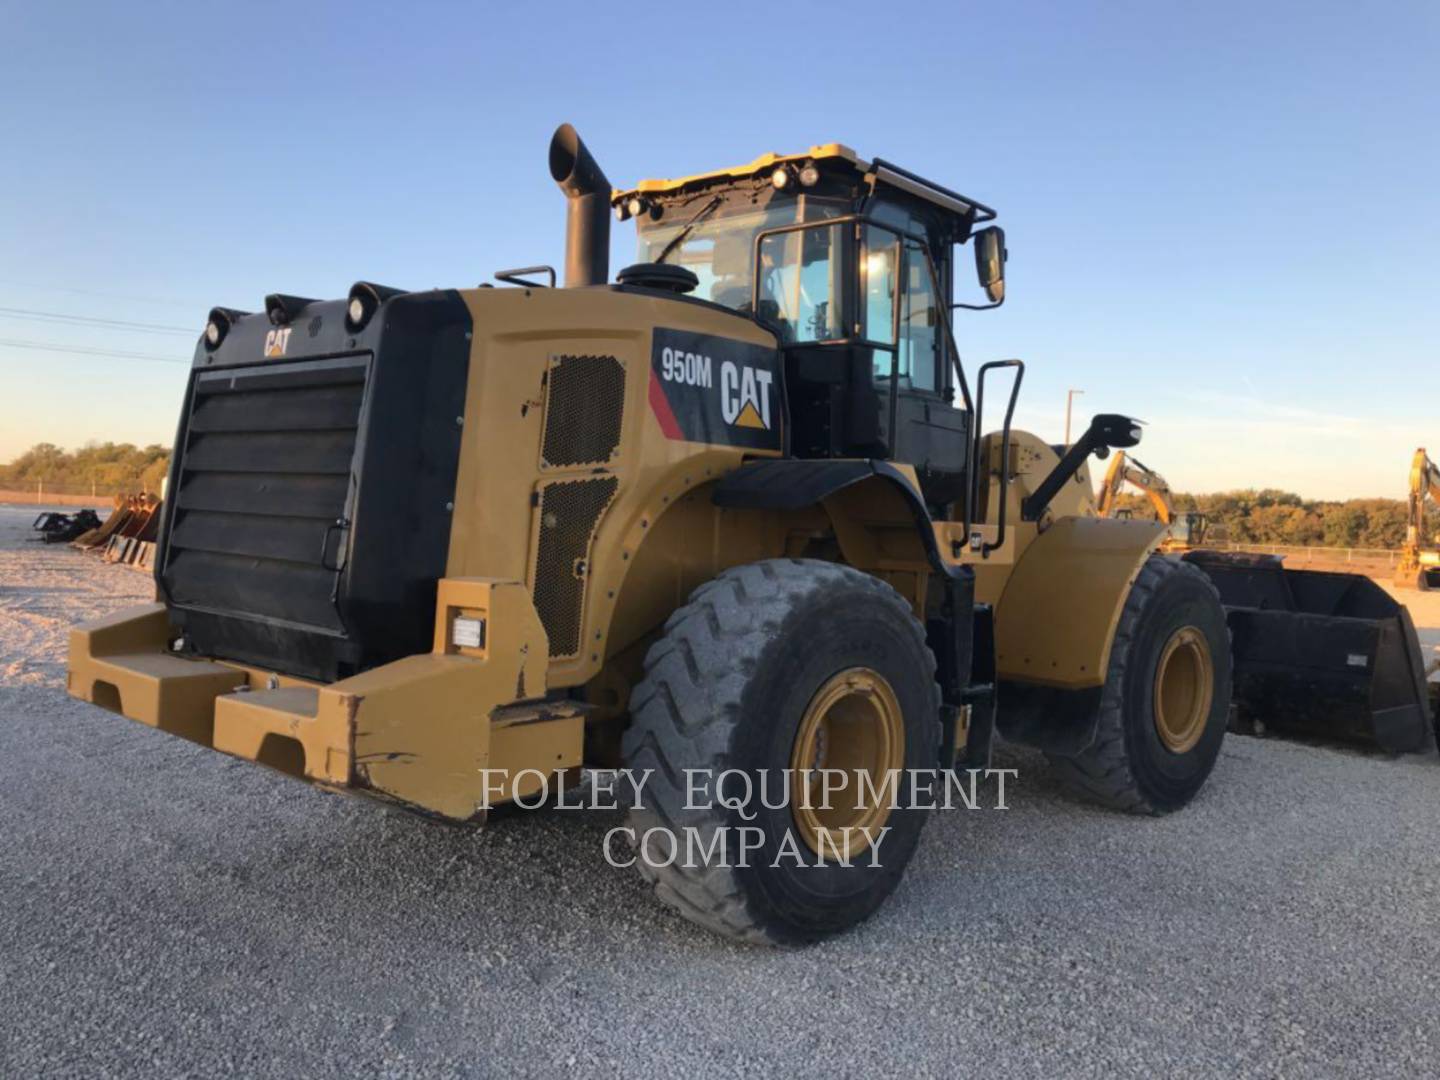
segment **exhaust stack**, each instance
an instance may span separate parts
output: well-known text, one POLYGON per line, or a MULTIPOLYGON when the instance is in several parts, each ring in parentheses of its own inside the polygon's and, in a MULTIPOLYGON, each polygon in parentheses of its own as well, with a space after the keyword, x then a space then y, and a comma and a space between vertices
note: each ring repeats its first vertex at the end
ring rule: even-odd
POLYGON ((611 185, 572 125, 566 123, 558 126, 550 144, 549 163, 552 176, 568 200, 564 286, 570 288, 604 284, 608 281, 611 185))

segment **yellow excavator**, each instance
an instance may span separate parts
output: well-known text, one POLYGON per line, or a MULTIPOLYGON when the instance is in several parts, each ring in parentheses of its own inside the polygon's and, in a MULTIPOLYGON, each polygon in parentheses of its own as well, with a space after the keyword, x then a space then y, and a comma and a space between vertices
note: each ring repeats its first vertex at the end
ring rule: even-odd
POLYGON ((1167 526, 1168 532, 1159 549, 1166 552, 1191 550, 1203 544, 1209 532, 1208 518, 1200 511, 1176 511, 1169 483, 1160 474, 1121 450, 1113 453, 1097 501, 1096 515, 1103 518, 1121 518, 1130 516, 1128 509, 1118 506, 1118 498, 1127 483, 1138 489, 1149 501, 1154 509, 1156 520, 1167 526))
POLYGON ((1395 580, 1398 585, 1413 586, 1423 591, 1440 586, 1440 547, 1426 531, 1426 500, 1440 506, 1440 468, 1428 456, 1426 448, 1417 448, 1413 456, 1409 477, 1406 538, 1395 580))

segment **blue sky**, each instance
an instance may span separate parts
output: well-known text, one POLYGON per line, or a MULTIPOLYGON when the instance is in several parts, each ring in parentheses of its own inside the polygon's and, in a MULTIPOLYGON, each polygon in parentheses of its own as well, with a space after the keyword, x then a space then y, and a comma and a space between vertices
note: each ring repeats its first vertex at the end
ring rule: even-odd
MULTIPOLYGON (((546 173, 545 148, 556 123, 574 122, 615 184, 698 171, 833 140, 898 162, 997 207, 1010 239, 1009 300, 998 312, 959 315, 957 333, 968 364, 1015 355, 1028 361, 1018 423, 1058 440, 1067 388, 1083 389, 1079 411, 1123 411, 1151 422, 1139 456, 1185 490, 1278 486, 1316 497, 1402 494, 1407 458, 1417 444, 1439 445, 1440 302, 1440 6, 1432 4, 749 4, 645 6, 546 4, 48 4, 0 3, 0 307, 198 329, 212 304, 255 310, 268 291, 333 298, 361 278, 412 288, 475 285, 503 266, 562 261, 564 204, 546 173)), ((182 364, 22 348, 9 342, 187 358, 193 338, 0 315, 0 461, 43 439, 74 447, 90 439, 170 441, 185 377, 182 364)), ((616 267, 631 253, 632 231, 616 228, 616 267)))

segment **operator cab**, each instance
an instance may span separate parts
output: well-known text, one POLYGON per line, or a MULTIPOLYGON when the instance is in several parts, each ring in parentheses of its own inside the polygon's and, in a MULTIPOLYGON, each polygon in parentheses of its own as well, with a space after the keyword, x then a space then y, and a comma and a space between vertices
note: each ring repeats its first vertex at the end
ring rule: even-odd
POLYGON ((1206 541, 1208 530, 1208 519, 1205 513, 1197 511, 1185 511, 1177 515, 1170 525, 1169 536, 1173 542, 1192 547, 1203 545, 1206 541))
POLYGON ((740 167, 676 180, 648 181, 611 198, 617 217, 637 224, 640 264, 622 273, 622 281, 684 288, 693 274, 690 296, 746 315, 774 331, 784 352, 790 454, 800 458, 857 457, 890 458, 915 465, 928 503, 942 505, 961 498, 970 438, 970 394, 949 329, 955 245, 973 243, 981 283, 991 303, 1003 303, 1004 239, 1000 228, 974 229, 996 215, 986 206, 882 161, 865 162, 847 147, 832 143, 799 155, 766 155, 740 167))

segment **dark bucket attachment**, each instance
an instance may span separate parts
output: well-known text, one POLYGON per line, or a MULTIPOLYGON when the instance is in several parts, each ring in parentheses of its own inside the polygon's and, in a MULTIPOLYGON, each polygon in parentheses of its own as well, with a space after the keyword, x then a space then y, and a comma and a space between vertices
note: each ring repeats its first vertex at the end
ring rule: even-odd
POLYGON ((42 512, 31 527, 41 535, 32 539, 46 543, 70 542, 85 532, 101 525, 101 521, 93 511, 86 509, 72 515, 58 512, 42 512))
POLYGON ((1285 569, 1278 557, 1194 551, 1182 557, 1208 574, 1219 591, 1231 631, 1234 662, 1234 704, 1241 723, 1263 722, 1268 727, 1350 741, 1372 743, 1389 752, 1419 752, 1436 736, 1420 643, 1407 609, 1371 579, 1362 575, 1285 569))

